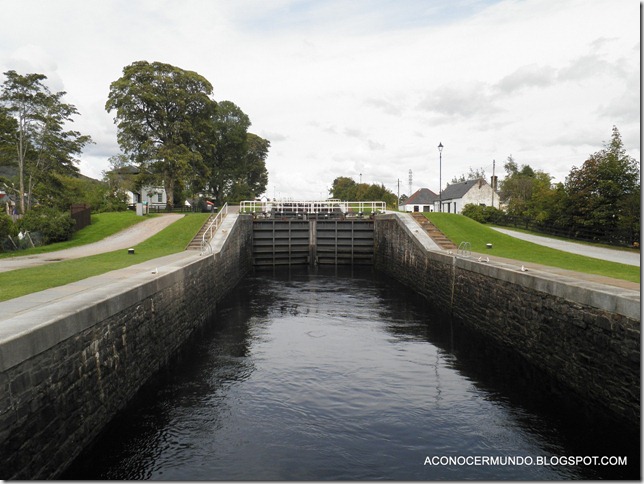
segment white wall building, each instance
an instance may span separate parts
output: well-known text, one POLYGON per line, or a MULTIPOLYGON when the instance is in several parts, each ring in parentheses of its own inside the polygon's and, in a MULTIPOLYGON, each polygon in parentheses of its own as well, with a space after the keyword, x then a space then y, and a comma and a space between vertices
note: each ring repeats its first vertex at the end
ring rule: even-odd
POLYGON ((145 186, 138 192, 127 191, 128 201, 129 206, 138 203, 146 204, 150 207, 165 209, 167 202, 167 195, 164 187, 159 186, 155 187, 145 186))
MULTIPOLYGON (((470 204, 485 206, 493 206, 498 209, 500 200, 499 194, 494 191, 489 183, 484 178, 473 180, 468 180, 464 182, 448 185, 443 191, 440 196, 442 207, 442 212, 453 213, 460 213, 465 205, 470 204)), ((439 211, 439 201, 436 200, 434 211, 439 211)))
POLYGON ((399 211, 410 212, 433 212, 437 206, 438 195, 426 188, 421 188, 412 195, 399 206, 399 211))

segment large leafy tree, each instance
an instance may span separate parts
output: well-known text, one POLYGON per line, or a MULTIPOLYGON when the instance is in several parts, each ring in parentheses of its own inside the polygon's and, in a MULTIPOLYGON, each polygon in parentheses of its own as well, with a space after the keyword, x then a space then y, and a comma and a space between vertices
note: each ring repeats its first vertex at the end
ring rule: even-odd
POLYGON ((610 234, 615 238, 635 240, 639 231, 640 207, 640 174, 638 161, 627 155, 618 128, 613 126, 611 139, 602 150, 590 155, 581 167, 573 167, 565 183, 572 223, 599 232, 610 234))
POLYGON ((243 159, 247 151, 247 139, 248 129, 251 124, 249 117, 236 105, 229 101, 221 101, 211 119, 212 136, 214 141, 207 159, 207 164, 210 169, 209 186, 210 192, 218 204, 222 204, 230 193, 234 182, 235 176, 243 167, 243 159))
POLYGON ((17 166, 20 197, 20 209, 23 214, 30 205, 34 189, 40 184, 51 187, 54 179, 51 174, 69 175, 78 174, 76 155, 80 154, 84 146, 91 142, 91 138, 76 131, 65 129, 68 123, 74 122, 72 117, 79 114, 74 105, 62 102, 65 91, 52 93, 44 83, 47 77, 41 74, 20 75, 15 71, 11 70, 4 73, 5 77, 0 94, 0 101, 6 114, 13 119, 13 127, 4 122, 2 132, 3 144, 12 145, 15 164, 17 166))
POLYGON ((79 114, 74 106, 61 101, 64 91, 50 95, 45 104, 41 129, 38 130, 34 139, 34 156, 28 161, 28 207, 31 207, 32 193, 54 192, 54 200, 65 191, 65 185, 59 183, 60 177, 78 177, 80 173, 76 165, 77 159, 72 157, 71 155, 80 153, 85 145, 91 142, 91 138, 76 131, 63 129, 66 123, 71 120, 72 115, 79 114))
POLYGON ((202 75, 170 65, 158 62, 137 61, 124 68, 122 77, 111 84, 106 108, 108 112, 115 110, 115 120, 118 130, 118 141, 121 148, 143 171, 156 174, 159 182, 163 183, 168 196, 168 205, 174 206, 176 194, 188 185, 195 189, 204 182, 208 174, 208 169, 204 162, 203 154, 213 150, 212 125, 211 121, 216 109, 216 103, 212 98, 212 86, 202 75))
POLYGON ((356 200, 357 185, 355 181, 351 178, 347 177, 337 177, 333 182, 331 189, 330 188, 329 193, 333 198, 346 201, 351 201, 356 200))
POLYGON ((268 182, 268 173, 265 162, 270 148, 270 142, 252 133, 247 133, 246 152, 243 158, 243 168, 237 171, 233 188, 233 192, 231 198, 235 201, 254 199, 264 193, 268 182))
POLYGON ((546 172, 539 170, 535 170, 528 165, 519 166, 510 155, 505 164, 506 176, 500 185, 500 193, 501 199, 507 206, 507 213, 513 216, 544 222, 550 218, 549 201, 552 197, 551 176, 546 172))
POLYGON ((14 144, 17 137, 17 122, 10 114, 8 110, 0 102, 0 166, 15 166, 16 164, 15 148, 14 144))
POLYGON ((333 185, 329 192, 332 197, 338 199, 346 201, 382 201, 386 202, 387 206, 396 207, 397 203, 397 198, 395 194, 389 190, 384 185, 360 183, 357 183, 352 179, 348 177, 338 177, 333 181, 333 185))
POLYGON ((222 204, 226 201, 239 201, 245 199, 253 199, 262 194, 265 190, 268 178, 265 162, 271 142, 247 131, 251 124, 249 117, 236 105, 230 101, 222 101, 218 103, 217 108, 211 120, 212 134, 214 141, 205 159, 210 172, 208 189, 218 204, 222 204))

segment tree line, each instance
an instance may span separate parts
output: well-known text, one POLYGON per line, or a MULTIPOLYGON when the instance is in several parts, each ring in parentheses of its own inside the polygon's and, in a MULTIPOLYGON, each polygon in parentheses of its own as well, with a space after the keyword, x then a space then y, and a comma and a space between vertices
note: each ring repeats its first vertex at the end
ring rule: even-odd
POLYGON ((339 199, 345 201, 385 201, 388 208, 397 209, 397 196, 389 190, 384 185, 361 183, 356 183, 352 178, 346 177, 336 177, 329 192, 332 198, 339 199))
POLYGON ((610 141, 600 150, 590 155, 581 167, 573 166, 565 181, 552 184, 552 176, 543 170, 536 170, 526 164, 520 165, 510 155, 504 165, 506 176, 499 184, 499 191, 504 210, 498 211, 488 207, 467 207, 462 213, 483 222, 489 221, 500 223, 519 225, 569 237, 608 242, 623 245, 639 245, 640 233, 641 188, 639 162, 627 154, 617 127, 613 127, 610 141))
POLYGON ((111 168, 100 183, 82 176, 77 166, 83 149, 93 141, 90 136, 68 128, 79 113, 75 106, 64 101, 67 92, 51 92, 45 83, 47 76, 40 74, 20 74, 13 70, 4 73, 5 79, 0 88, 0 188, 16 198, 18 212, 25 215, 35 204, 67 210, 71 203, 90 203, 94 211, 126 209, 124 191, 126 187, 114 173, 124 167, 136 167, 136 175, 130 179, 130 188, 139 189, 144 186, 163 186, 167 192, 169 208, 201 193, 218 204, 257 197, 265 191, 268 175, 265 163, 271 143, 248 131, 251 125, 249 117, 231 101, 215 101, 210 81, 197 73, 159 62, 138 61, 126 66, 121 77, 111 83, 105 109, 114 113, 120 152, 110 158, 111 168))

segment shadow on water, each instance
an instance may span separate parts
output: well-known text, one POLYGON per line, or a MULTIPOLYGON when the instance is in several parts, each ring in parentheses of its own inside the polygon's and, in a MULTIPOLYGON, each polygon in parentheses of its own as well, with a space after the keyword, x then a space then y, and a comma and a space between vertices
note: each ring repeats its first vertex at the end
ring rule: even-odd
MULTIPOLYGON (((537 441, 541 456, 628 456, 628 466, 556 466, 552 473, 529 473, 526 468, 526 479, 639 479, 639 430, 620 427, 598 414, 579 412, 578 401, 517 357, 436 310, 428 301, 386 276, 369 269, 333 268, 323 269, 270 271, 253 273, 220 303, 214 319, 196 332, 170 364, 143 387, 130 404, 107 427, 60 478, 65 479, 250 479, 367 479, 382 478, 383 474, 342 467, 347 456, 337 457, 342 472, 322 471, 323 465, 314 461, 311 469, 283 470, 272 474, 265 466, 252 475, 241 471, 226 475, 221 468, 195 469, 191 456, 201 445, 220 453, 223 461, 227 455, 261 461, 257 449, 274 443, 278 429, 268 426, 266 441, 262 441, 262 429, 242 430, 248 425, 239 409, 251 397, 236 390, 259 376, 264 364, 257 354, 258 341, 264 345, 272 337, 269 332, 273 320, 316 317, 320 311, 331 321, 363 321, 370 328, 375 320, 380 321, 392 346, 404 348, 430 343, 435 350, 424 369, 435 387, 430 397, 448 409, 454 386, 445 368, 460 376, 465 393, 458 398, 483 398, 490 409, 500 408, 504 419, 497 423, 499 436, 511 427, 537 441), (240 442, 257 439, 255 454, 239 454, 231 443, 234 430, 241 434, 240 442), (181 458, 191 470, 189 475, 171 473, 182 465, 181 458), (305 302, 309 300, 324 301, 325 307, 305 302), (369 308, 375 298, 381 303, 369 308)), ((422 468, 411 473, 404 468, 387 479, 522 479, 522 468, 512 475, 474 468, 444 469, 430 475, 422 468)), ((259 397, 254 411, 279 425, 297 427, 297 421, 279 423, 280 404, 270 406, 259 397)), ((462 446, 463 452, 478 451, 492 455, 495 449, 462 446)), ((466 434, 476 441, 477 421, 472 421, 466 434)), ((296 408, 297 413, 315 415, 316 408, 296 408)), ((302 465, 288 462, 270 463, 276 468, 302 465)), ((326 336, 313 329, 307 333, 313 340, 326 336)), ((365 437, 356 433, 345 438, 359 440, 365 437)), ((402 383, 414 386, 417 375, 402 383)), ((252 392, 261 393, 267 387, 259 385, 252 392)), ((508 449, 511 443, 499 442, 499 448, 508 449)), ((305 452, 309 441, 303 440, 301 452, 305 452)), ((419 433, 417 439, 427 439, 429 434, 419 433)), ((451 455, 460 443, 452 442, 451 455)), ((335 434, 322 437, 335 442, 335 434)), ((398 420, 417 416, 397 415, 398 420)), ((411 353, 395 355, 407 359, 411 353)), ((240 467, 254 463, 237 462, 240 467)), ((329 406, 338 403, 328 399, 329 406)))
POLYGON ((581 465, 577 469, 579 479, 640 479, 641 447, 640 428, 614 419, 604 408, 594 407, 550 376, 534 367, 519 355, 501 346, 449 316, 442 315, 440 321, 435 320, 427 325, 427 340, 444 351, 450 365, 487 395, 488 399, 497 402, 507 408, 516 424, 539 439, 546 455, 558 457, 611 456, 627 456, 628 466, 581 465))
MULTIPOLYGON (((417 329, 424 332, 426 340, 441 349, 449 365, 487 394, 487 398, 506 406, 517 424, 540 439, 547 454, 555 457, 614 456, 627 456, 628 466, 613 466, 583 465, 578 468, 578 479, 641 479, 641 442, 639 426, 630 426, 607 415, 603 408, 593 407, 549 376, 524 360, 521 356, 497 344, 434 306, 423 297, 401 286, 399 290, 407 292, 407 298, 386 297, 391 294, 390 287, 399 284, 376 272, 375 277, 381 281, 381 297, 388 302, 392 312, 399 314, 412 310, 432 315, 425 326, 417 329)), ((409 328, 393 325, 388 329, 394 334, 409 335, 409 328)))

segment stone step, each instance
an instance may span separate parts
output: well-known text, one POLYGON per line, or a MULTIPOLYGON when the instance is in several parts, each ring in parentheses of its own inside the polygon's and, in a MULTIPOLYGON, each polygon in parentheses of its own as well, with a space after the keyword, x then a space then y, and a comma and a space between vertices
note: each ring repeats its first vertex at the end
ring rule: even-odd
POLYGON ((195 236, 187 246, 185 250, 201 250, 201 244, 203 235, 206 231, 212 220, 216 214, 212 214, 205 222, 198 232, 195 236))
POLYGON ((411 215, 416 221, 434 241, 440 247, 445 250, 453 250, 457 249, 456 245, 449 239, 433 224, 421 213, 416 212, 411 215))

